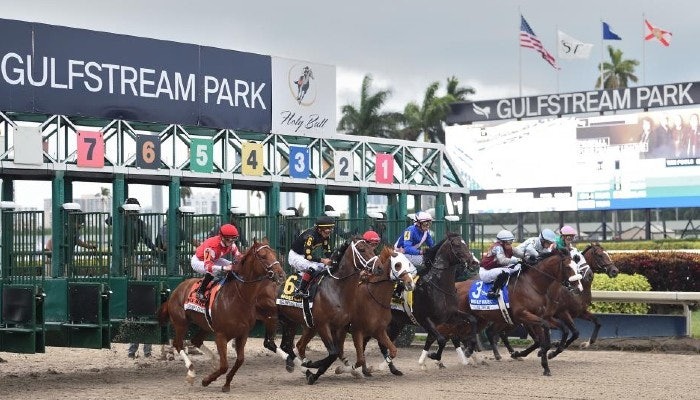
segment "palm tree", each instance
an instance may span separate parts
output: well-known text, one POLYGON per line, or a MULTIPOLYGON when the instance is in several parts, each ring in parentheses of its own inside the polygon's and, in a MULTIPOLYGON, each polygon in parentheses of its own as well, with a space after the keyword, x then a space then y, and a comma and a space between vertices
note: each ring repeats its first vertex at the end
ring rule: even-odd
POLYGON ((634 72, 635 67, 639 65, 639 60, 623 60, 621 49, 615 49, 611 46, 608 46, 608 51, 610 58, 610 62, 606 62, 599 64, 599 71, 603 73, 596 79, 596 89, 611 89, 624 88, 628 87, 628 81, 637 82, 638 79, 634 72))
POLYGON ((475 89, 471 87, 460 87, 458 78, 452 76, 447 79, 447 85, 446 87, 447 95, 452 96, 454 102, 461 101, 466 101, 468 96, 476 93, 475 89))
POLYGON ((426 139, 432 142, 445 143, 445 133, 443 124, 450 109, 449 107, 450 103, 466 100, 467 96, 476 92, 472 87, 459 87, 459 81, 455 76, 447 78, 446 86, 447 92, 445 96, 438 96, 437 93, 440 85, 437 81, 430 84, 426 90, 421 107, 413 102, 409 103, 404 110, 404 115, 406 127, 402 132, 403 138, 409 140, 416 140, 421 134, 425 134, 426 139))
POLYGON ((342 116, 338 125, 338 130, 347 134, 356 135, 376 136, 385 138, 394 137, 397 131, 397 127, 402 119, 401 113, 381 112, 381 109, 391 94, 391 90, 380 90, 375 93, 371 93, 372 76, 368 74, 363 79, 360 96, 360 100, 359 109, 350 104, 344 105, 341 110, 342 116))
POLYGON ((181 205, 184 205, 186 200, 187 199, 192 196, 192 191, 190 187, 182 186, 181 185, 179 192, 181 201, 181 205))

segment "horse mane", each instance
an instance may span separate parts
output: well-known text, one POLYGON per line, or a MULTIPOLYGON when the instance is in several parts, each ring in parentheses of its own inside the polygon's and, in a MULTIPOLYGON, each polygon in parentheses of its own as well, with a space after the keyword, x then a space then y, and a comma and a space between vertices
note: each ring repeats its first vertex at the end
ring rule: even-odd
POLYGON ((345 242, 336 248, 331 255, 331 268, 334 272, 337 269, 344 254, 350 245, 352 241, 358 238, 358 236, 353 236, 345 241, 345 242))
POLYGON ((451 239, 456 236, 461 236, 457 233, 452 233, 448 232, 444 238, 432 247, 426 250, 423 256, 423 264, 424 268, 419 271, 417 275, 421 276, 425 275, 431 268, 434 265, 435 259, 440 248, 446 241, 451 239))

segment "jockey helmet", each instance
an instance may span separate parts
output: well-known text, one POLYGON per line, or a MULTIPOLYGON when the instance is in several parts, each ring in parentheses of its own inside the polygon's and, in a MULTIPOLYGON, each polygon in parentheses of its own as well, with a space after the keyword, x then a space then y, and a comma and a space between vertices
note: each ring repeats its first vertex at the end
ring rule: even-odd
POLYGON ((225 224, 220 227, 219 235, 220 234, 223 238, 231 240, 232 239, 234 240, 238 238, 239 234, 238 230, 237 229, 234 225, 230 224, 225 224))
POLYGON ((363 235, 363 239, 368 242, 373 244, 377 244, 380 242, 380 238, 376 231, 369 230, 371 231, 366 231, 363 235))
POLYGON ((317 218, 315 225, 319 228, 331 228, 335 226, 335 221, 332 217, 326 216, 321 216, 317 218))
POLYGON ((556 240, 556 236, 554 232, 550 229, 543 229, 539 237, 543 240, 550 241, 548 242, 554 243, 556 240))
POLYGON ((418 223, 426 222, 428 221, 432 221, 433 219, 431 215, 427 212, 421 211, 415 214, 415 221, 418 223))
POLYGON ((502 241, 513 241, 515 238, 511 231, 505 229, 500 231, 499 231, 497 235, 496 236, 497 240, 502 241))
POLYGON ((560 230, 561 234, 564 235, 577 235, 577 231, 572 227, 568 225, 564 225, 560 230))

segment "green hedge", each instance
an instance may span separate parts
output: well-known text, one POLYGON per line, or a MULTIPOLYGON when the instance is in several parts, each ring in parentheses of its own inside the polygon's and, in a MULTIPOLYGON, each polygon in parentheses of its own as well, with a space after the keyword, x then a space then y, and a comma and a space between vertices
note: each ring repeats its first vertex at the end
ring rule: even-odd
MULTIPOLYGON (((610 278, 604 273, 596 273, 592 286, 592 290, 611 291, 651 291, 651 286, 648 281, 644 276, 636 274, 630 275, 622 273, 615 278, 610 278)), ((589 310, 594 313, 613 313, 636 314, 647 314, 649 310, 649 305, 645 303, 625 303, 603 302, 593 302, 589 310)))

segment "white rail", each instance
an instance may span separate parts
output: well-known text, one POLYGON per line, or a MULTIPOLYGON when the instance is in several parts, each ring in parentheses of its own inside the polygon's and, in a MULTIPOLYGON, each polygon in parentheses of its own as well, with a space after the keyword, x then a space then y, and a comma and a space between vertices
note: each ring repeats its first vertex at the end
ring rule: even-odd
POLYGON ((692 332, 692 314, 688 306, 695 304, 700 304, 700 292, 660 292, 638 291, 600 291, 592 290, 592 300, 602 302, 628 302, 681 305, 683 308, 683 314, 686 320, 686 332, 689 337, 692 332))

